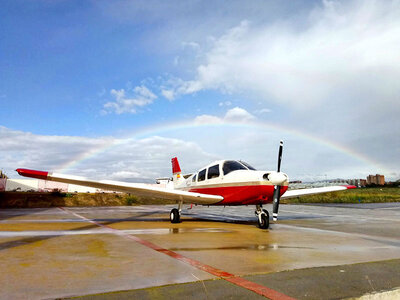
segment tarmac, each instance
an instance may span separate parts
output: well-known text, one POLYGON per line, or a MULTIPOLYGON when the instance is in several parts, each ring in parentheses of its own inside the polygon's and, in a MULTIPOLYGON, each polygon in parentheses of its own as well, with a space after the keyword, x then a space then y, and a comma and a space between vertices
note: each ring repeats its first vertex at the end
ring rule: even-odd
MULTIPOLYGON (((21 209, 0 209, 0 259, 1 263, 0 282, 0 299, 50 299, 76 297, 84 299, 168 299, 172 298, 207 299, 337 299, 362 297, 385 299, 400 298, 400 203, 360 204, 345 205, 281 205, 278 223, 271 223, 269 230, 258 229, 253 206, 223 207, 183 207, 182 223, 172 225, 169 221, 169 213, 173 205, 151 206, 21 209)), ((270 212, 272 207, 267 205, 266 209, 270 212)))

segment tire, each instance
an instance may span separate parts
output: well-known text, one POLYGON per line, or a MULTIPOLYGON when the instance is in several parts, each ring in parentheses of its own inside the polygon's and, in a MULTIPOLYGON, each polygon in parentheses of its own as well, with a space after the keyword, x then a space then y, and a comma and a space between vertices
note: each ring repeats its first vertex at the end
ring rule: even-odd
POLYGON ((263 209, 263 211, 266 215, 266 216, 269 221, 269 214, 267 210, 265 209, 263 209))
POLYGON ((269 215, 267 211, 265 214, 265 210, 260 216, 260 218, 258 220, 259 227, 262 229, 268 229, 269 227, 269 215))
POLYGON ((175 208, 171 210, 170 215, 170 219, 171 223, 180 223, 180 215, 178 209, 175 208))

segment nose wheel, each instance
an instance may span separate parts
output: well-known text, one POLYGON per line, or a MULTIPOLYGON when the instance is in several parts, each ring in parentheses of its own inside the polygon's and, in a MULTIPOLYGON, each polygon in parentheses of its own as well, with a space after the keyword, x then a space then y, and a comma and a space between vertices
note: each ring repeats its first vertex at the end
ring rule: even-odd
POLYGON ((258 219, 258 224, 261 229, 268 229, 269 227, 269 214, 267 210, 264 209, 263 210, 261 205, 258 205, 257 204, 255 213, 258 219))

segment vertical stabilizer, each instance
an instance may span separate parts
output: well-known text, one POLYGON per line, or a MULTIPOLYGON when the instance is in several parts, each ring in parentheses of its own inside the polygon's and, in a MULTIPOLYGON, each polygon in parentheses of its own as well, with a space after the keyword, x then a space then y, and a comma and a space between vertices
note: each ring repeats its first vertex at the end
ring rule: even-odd
POLYGON ((172 165, 173 180, 174 186, 175 187, 181 184, 185 181, 182 175, 181 169, 178 161, 177 157, 175 157, 171 159, 172 165))

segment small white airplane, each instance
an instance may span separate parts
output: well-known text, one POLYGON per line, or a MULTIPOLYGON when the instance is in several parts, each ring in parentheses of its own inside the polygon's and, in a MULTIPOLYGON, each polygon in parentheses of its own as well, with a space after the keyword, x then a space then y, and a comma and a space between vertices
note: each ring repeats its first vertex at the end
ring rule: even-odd
POLYGON ((170 213, 170 219, 172 223, 179 223, 182 207, 184 203, 190 204, 227 206, 252 205, 256 206, 255 214, 257 215, 259 227, 266 230, 269 226, 269 212, 262 208, 262 204, 273 203, 273 220, 277 221, 280 198, 290 198, 313 194, 330 192, 355 188, 355 186, 334 186, 294 190, 287 191, 289 182, 287 174, 280 172, 283 144, 281 140, 279 150, 277 171, 258 171, 243 161, 231 160, 223 160, 214 162, 192 174, 182 174, 177 158, 172 158, 172 184, 164 188, 141 183, 131 183, 111 181, 94 181, 82 177, 25 169, 16 169, 19 175, 45 180, 80 185, 107 190, 131 193, 140 196, 148 196, 177 201, 179 208, 173 208, 170 213))

